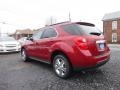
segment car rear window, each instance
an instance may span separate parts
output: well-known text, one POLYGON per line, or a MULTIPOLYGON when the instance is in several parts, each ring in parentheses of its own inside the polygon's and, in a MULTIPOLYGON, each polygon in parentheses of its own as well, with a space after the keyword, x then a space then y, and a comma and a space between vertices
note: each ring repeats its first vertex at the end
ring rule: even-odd
POLYGON ((64 25, 63 27, 64 31, 72 35, 99 35, 97 36, 101 35, 101 34, 100 30, 95 27, 96 26, 90 26, 77 24, 67 24, 69 25, 64 25))

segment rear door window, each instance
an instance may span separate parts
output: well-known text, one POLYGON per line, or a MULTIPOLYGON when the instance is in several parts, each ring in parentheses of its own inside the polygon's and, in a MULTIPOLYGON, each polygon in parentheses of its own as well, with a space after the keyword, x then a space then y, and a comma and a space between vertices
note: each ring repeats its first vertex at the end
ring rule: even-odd
POLYGON ((45 28, 43 34, 41 38, 47 38, 56 37, 57 35, 56 31, 52 28, 47 28, 46 30, 45 28))

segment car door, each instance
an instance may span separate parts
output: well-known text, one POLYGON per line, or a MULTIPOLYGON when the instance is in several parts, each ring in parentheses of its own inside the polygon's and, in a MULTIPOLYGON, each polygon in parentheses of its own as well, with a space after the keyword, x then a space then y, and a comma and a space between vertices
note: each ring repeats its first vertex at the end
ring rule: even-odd
POLYGON ((56 37, 57 36, 57 32, 53 29, 55 28, 45 28, 40 40, 39 41, 38 43, 37 41, 37 46, 38 44, 37 49, 38 53, 37 51, 37 57, 41 59, 46 60, 48 61, 50 57, 50 48, 53 43, 52 39, 56 37))
POLYGON ((30 51, 32 57, 37 57, 37 50, 38 52, 37 47, 38 46, 37 43, 40 39, 43 32, 44 31, 39 29, 38 32, 36 32, 32 37, 31 43, 32 42, 30 45, 31 49, 31 53, 30 51))

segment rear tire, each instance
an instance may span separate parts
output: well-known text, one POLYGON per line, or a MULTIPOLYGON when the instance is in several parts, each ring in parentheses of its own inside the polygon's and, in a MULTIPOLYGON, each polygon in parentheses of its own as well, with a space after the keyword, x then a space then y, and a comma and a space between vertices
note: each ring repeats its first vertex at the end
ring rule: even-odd
POLYGON ((67 58, 63 55, 56 55, 54 58, 53 63, 53 67, 55 74, 59 77, 64 79, 70 77, 72 70, 72 68, 67 58))
POLYGON ((23 49, 21 51, 21 57, 24 62, 30 61, 29 60, 29 59, 26 53, 26 51, 27 50, 23 49))

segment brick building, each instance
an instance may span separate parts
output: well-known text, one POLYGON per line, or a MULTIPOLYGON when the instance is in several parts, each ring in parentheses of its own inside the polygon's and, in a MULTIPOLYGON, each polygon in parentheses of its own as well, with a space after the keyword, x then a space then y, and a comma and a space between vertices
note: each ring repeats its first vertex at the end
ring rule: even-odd
POLYGON ((113 43, 120 44, 120 11, 116 12, 110 13, 109 14, 105 14, 102 20, 103 20, 103 32, 106 39, 108 43, 113 43))

